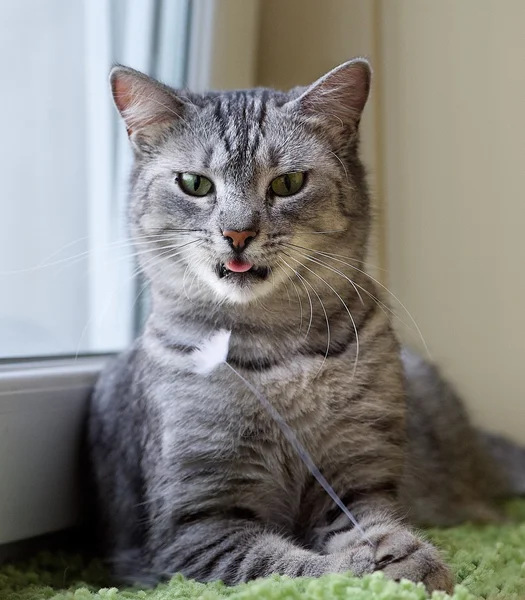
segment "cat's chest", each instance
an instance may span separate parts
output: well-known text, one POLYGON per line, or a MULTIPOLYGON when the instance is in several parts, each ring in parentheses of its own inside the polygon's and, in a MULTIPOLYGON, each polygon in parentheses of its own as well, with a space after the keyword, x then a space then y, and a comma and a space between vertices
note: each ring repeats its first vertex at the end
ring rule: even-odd
POLYGON ((331 361, 323 375, 317 376, 318 368, 312 374, 306 366, 293 366, 288 370, 257 372, 244 371, 240 374, 250 385, 224 365, 206 377, 180 372, 173 374, 168 383, 159 379, 154 401, 161 413, 160 458, 164 480, 171 482, 170 489, 208 496, 211 492, 219 498, 226 498, 228 504, 256 506, 260 518, 274 520, 276 515, 283 515, 283 526, 290 526, 300 518, 301 508, 310 502, 317 506, 321 492, 301 457, 297 447, 283 429, 289 429, 320 470, 333 477, 347 468, 352 454, 357 418, 353 415, 352 396, 354 392, 352 378, 345 375, 350 370, 331 361), (266 402, 275 410, 269 411, 266 402))
POLYGON ((323 439, 333 431, 343 440, 343 431, 339 425, 342 420, 352 418, 352 396, 357 392, 345 369, 333 361, 321 376, 317 376, 319 369, 304 364, 263 371, 241 371, 237 374, 224 364, 207 376, 177 372, 167 381, 160 380, 154 393, 156 405, 161 409, 165 447, 174 454, 193 448, 194 452, 217 456, 231 456, 235 461, 264 452, 271 462, 276 452, 289 454, 290 447, 282 428, 288 426, 314 456, 322 455, 323 439))

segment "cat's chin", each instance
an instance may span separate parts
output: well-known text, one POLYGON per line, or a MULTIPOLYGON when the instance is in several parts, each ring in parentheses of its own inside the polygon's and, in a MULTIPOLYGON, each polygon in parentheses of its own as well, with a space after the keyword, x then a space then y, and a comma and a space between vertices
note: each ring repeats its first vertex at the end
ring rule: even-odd
MULTIPOLYGON (((241 304, 245 305, 254 302, 260 298, 275 294, 281 287, 282 282, 286 280, 286 273, 282 270, 275 270, 268 266, 254 265, 243 271, 231 271, 222 263, 217 263, 210 268, 209 264, 198 263, 195 267, 197 278, 202 282, 215 298, 209 297, 211 301, 227 302, 233 304, 241 304)), ((203 300, 202 292, 199 292, 199 298, 203 300)), ((191 285, 188 289, 191 293, 191 285)))
POLYGON ((254 274, 243 274, 227 275, 215 281, 213 285, 214 291, 221 300, 225 300, 235 304, 247 304, 267 295, 273 288, 272 283, 266 278, 262 278, 254 274))
POLYGON ((231 270, 225 263, 218 263, 215 267, 213 281, 208 280, 212 287, 222 301, 226 300, 236 304, 247 304, 259 297, 266 295, 271 290, 272 286, 268 280, 271 272, 270 268, 263 266, 250 265, 250 263, 245 263, 248 268, 241 270, 231 270))

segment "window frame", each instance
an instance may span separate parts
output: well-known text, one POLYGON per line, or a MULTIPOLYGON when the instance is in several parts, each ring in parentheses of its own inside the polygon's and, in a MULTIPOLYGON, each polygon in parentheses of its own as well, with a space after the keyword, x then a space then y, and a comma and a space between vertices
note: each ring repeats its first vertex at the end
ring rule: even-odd
MULTIPOLYGON (((13 543, 66 529, 74 525, 78 518, 76 500, 77 458, 82 424, 91 390, 101 371, 114 354, 65 356, 0 360, 0 544, 3 548, 2 557, 13 543)), ((255 65, 258 37, 259 0, 193 0, 191 4, 187 81, 190 88, 198 92, 208 88, 251 87, 255 84, 255 65), (244 32, 242 36, 237 35, 239 28, 244 32)), ((94 13, 88 26, 95 26, 94 13)), ((99 86, 100 82, 91 81, 91 86, 99 86)))

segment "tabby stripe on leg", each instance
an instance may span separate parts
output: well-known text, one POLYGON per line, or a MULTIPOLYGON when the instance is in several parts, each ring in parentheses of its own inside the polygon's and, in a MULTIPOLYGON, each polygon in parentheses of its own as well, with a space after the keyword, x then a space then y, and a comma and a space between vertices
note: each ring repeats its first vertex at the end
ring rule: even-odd
MULTIPOLYGON (((217 548, 217 552, 210 557, 208 552, 206 556, 206 563, 204 567, 200 571, 201 576, 207 577, 213 574, 215 568, 220 561, 223 557, 229 554, 239 547, 239 542, 237 538, 239 536, 235 536, 226 547, 217 548)), ((219 578, 224 571, 221 567, 219 578)))
POLYGON ((182 572, 184 572, 191 567, 192 563, 194 563, 197 558, 202 558, 209 552, 223 543, 231 537, 231 533, 226 533, 228 534, 223 535, 203 546, 199 546, 193 549, 193 552, 185 556, 185 558, 179 563, 177 563, 177 568, 182 572))
POLYGON ((270 565, 272 561, 272 556, 264 556, 266 557, 258 558, 254 557, 252 560, 252 563, 249 568, 246 569, 244 576, 247 581, 258 578, 263 577, 267 574, 270 565))

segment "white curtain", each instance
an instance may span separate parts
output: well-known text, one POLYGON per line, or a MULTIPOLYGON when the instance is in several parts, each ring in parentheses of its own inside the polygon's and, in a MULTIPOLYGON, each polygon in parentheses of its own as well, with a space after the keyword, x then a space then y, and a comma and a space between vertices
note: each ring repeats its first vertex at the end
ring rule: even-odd
POLYGON ((91 249, 90 262, 90 307, 89 346, 99 351, 120 348, 129 344, 143 319, 145 311, 143 284, 136 275, 136 262, 129 256, 131 249, 116 242, 126 238, 126 211, 128 180, 131 158, 125 131, 110 100, 108 82, 108 72, 111 64, 118 62, 147 73, 175 87, 183 86, 185 81, 190 3, 186 0, 84 0, 85 6, 86 80, 87 94, 89 189, 89 225, 91 249))

